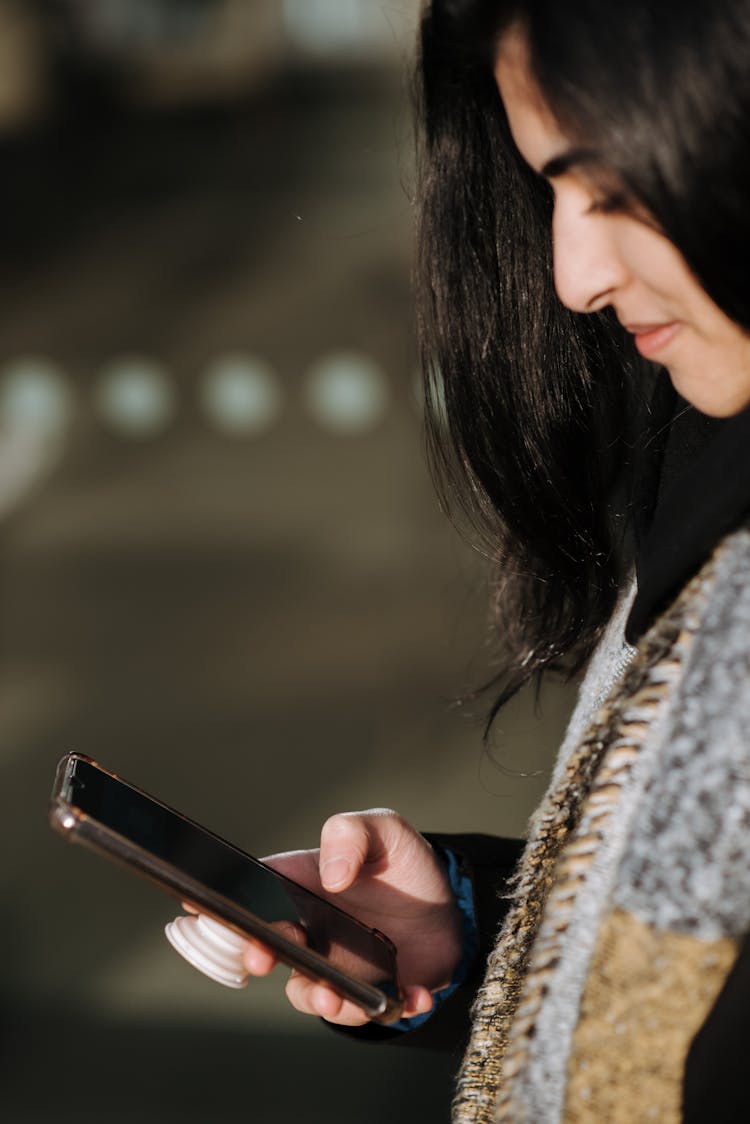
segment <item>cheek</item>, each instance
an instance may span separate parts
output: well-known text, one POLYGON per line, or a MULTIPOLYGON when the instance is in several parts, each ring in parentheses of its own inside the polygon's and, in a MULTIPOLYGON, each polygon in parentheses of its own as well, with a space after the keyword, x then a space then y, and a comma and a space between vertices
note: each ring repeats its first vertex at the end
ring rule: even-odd
POLYGON ((618 250, 632 277, 652 293, 674 307, 675 315, 681 308, 685 313, 697 295, 704 295, 692 276, 682 256, 673 244, 661 234, 635 219, 625 216, 618 222, 617 240, 618 250))

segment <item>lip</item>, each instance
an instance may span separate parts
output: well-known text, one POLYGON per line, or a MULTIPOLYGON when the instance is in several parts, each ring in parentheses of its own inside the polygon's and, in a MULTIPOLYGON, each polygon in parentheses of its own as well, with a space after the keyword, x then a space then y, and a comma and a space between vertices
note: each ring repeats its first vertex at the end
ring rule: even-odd
POLYGON ((627 331, 631 332, 634 336, 635 347, 644 358, 651 358, 668 345, 679 331, 681 326, 679 322, 670 322, 659 324, 628 324, 624 325, 627 331))

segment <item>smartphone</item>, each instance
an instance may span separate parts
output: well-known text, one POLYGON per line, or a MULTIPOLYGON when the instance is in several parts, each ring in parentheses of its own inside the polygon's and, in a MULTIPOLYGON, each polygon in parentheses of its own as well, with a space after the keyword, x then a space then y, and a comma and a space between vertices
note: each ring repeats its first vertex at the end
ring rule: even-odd
POLYGON ((81 754, 69 753, 58 764, 50 805, 50 825, 71 842, 77 842, 128 867, 190 907, 225 924, 239 934, 257 938, 274 951, 279 960, 313 980, 330 985, 338 994, 358 1005, 372 1020, 387 1024, 400 1018, 404 1002, 398 979, 395 945, 383 934, 364 925, 352 916, 81 754), (271 926, 272 921, 290 920, 304 930, 308 947, 297 945, 271 926))

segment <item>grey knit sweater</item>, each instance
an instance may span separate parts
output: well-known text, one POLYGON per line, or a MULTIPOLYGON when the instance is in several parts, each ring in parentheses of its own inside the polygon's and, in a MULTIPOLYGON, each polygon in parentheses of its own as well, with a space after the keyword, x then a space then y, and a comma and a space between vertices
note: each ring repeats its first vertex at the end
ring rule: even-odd
POLYGON ((622 630, 631 598, 625 596, 590 666, 545 799, 531 823, 528 843, 512 890, 512 900, 475 1005, 473 1032, 459 1081, 454 1110, 456 1123, 555 1124, 559 1121, 597 1122, 678 1121, 681 1117, 681 1084, 687 1050, 736 960, 739 939, 750 927, 750 540, 743 529, 731 535, 634 649, 625 643, 622 630))

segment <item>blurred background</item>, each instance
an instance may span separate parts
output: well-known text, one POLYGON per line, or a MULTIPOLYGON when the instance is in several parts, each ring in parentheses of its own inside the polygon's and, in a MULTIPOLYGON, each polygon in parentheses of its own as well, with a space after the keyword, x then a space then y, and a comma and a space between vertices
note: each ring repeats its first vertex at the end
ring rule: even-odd
POLYGON ((333 811, 390 804, 424 829, 520 834, 540 793, 570 700, 562 687, 516 700, 500 719, 489 754, 481 746, 481 723, 450 704, 454 695, 488 675, 484 568, 439 512, 424 465, 410 291, 412 158, 410 69, 419 0, 0 0, 0 205, 4 231, 0 268, 0 760, 3 806, 0 1112, 4 1121, 136 1121, 447 1121, 454 1060, 409 1050, 351 1045, 286 1009, 280 974, 243 992, 227 992, 180 961, 161 933, 176 907, 154 889, 50 833, 45 816, 55 763, 67 749, 84 752, 254 853, 316 844, 320 823, 333 811))

